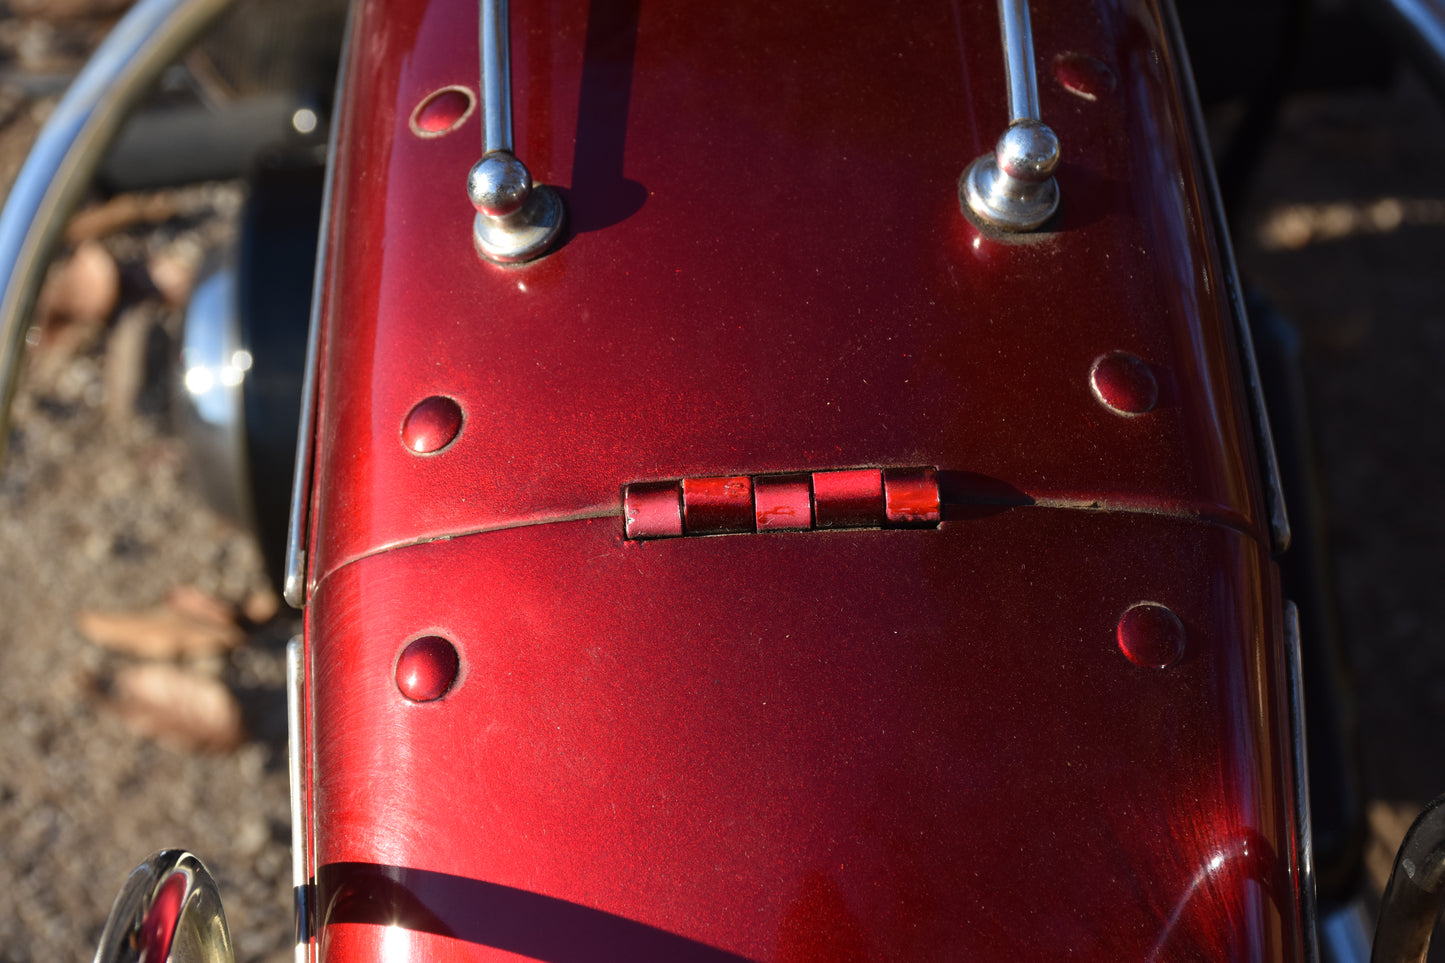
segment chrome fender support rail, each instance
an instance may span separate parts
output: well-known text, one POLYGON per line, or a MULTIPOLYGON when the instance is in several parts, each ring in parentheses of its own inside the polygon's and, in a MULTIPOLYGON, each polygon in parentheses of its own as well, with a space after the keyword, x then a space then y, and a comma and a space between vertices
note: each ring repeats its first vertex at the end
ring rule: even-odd
POLYGON ((1372 963, 1425 963, 1434 927, 1445 903, 1445 795, 1435 799, 1410 826, 1397 854, 1391 875, 1382 898, 1371 958, 1372 963))
POLYGON ((998 0, 1008 93, 1009 125, 997 143, 995 151, 980 157, 964 172, 959 191, 961 204, 980 222, 1003 232, 1027 232, 1041 227, 1057 209, 1060 195, 1053 174, 1059 163, 1060 147, 1056 134, 1041 121, 1028 0, 998 0))
POLYGON ((307 574, 308 529, 312 474, 313 438, 317 413, 318 370, 321 362, 323 310, 330 267, 330 243, 333 215, 333 196, 338 173, 338 146, 341 142, 341 128, 346 122, 347 103, 345 97, 358 3, 349 3, 332 104, 332 119, 328 136, 327 163, 313 271, 312 299, 308 319, 308 333, 289 517, 282 594, 287 603, 298 610, 305 607, 308 593, 307 574))
POLYGON ((140 0, 119 22, 96 51, 50 116, 19 174, 0 215, 0 325, 0 460, 6 447, 8 416, 25 347, 29 318, 50 253, 63 228, 63 219, 80 197, 128 111, 168 64, 174 61, 229 5, 231 0, 140 0))
POLYGON ((295 963, 307 963, 315 930, 314 883, 308 871, 308 848, 311 835, 308 830, 305 798, 307 769, 305 757, 307 741, 304 729, 305 670, 303 641, 300 635, 289 640, 286 650, 287 680, 288 764, 290 808, 292 819, 291 842, 292 874, 295 911, 295 963))
POLYGON ((1303 669, 1298 608, 1293 602, 1285 601, 1283 610, 1285 637, 1285 661, 1291 742, 1291 757, 1294 780, 1297 859, 1296 871, 1301 903, 1306 963, 1317 963, 1320 959, 1318 909, 1314 868, 1312 823, 1310 806, 1303 669))

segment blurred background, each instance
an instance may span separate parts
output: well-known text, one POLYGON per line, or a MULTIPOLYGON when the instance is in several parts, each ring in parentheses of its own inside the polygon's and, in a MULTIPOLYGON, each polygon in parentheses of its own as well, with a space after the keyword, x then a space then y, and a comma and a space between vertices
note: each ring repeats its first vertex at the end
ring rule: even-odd
MULTIPOLYGON (((271 4, 272 13, 229 24, 227 37, 172 71, 102 170, 101 184, 73 218, 39 304, 28 370, 15 403, 0 491, 0 961, 89 959, 118 886, 138 860, 163 844, 201 853, 221 885, 239 960, 289 960, 291 931, 283 646, 300 624, 271 588, 266 551, 202 494, 215 481, 190 460, 173 410, 186 389, 179 368, 186 304, 243 236, 246 199, 276 189, 255 171, 314 171, 324 134, 338 5, 271 4), (318 74, 297 74, 276 51, 297 48, 318 74), (176 152, 201 130, 212 149, 176 152)), ((1328 548, 1319 618, 1333 616, 1353 692, 1362 798, 1364 888, 1379 891, 1402 833, 1424 804, 1445 789, 1445 591, 1445 483, 1445 112, 1419 62, 1398 55, 1380 21, 1343 4, 1186 4, 1183 9, 1245 279, 1257 303, 1256 325, 1287 323, 1282 343, 1297 348, 1319 473, 1305 482, 1319 495, 1319 536, 1328 548)), ((0 189, 7 192, 34 137, 86 56, 127 5, 125 0, 12 0, 0 3, 0 189)), ((285 490, 254 492, 241 517, 290 498, 285 490)), ((1297 530, 1308 508, 1291 504, 1297 530)))

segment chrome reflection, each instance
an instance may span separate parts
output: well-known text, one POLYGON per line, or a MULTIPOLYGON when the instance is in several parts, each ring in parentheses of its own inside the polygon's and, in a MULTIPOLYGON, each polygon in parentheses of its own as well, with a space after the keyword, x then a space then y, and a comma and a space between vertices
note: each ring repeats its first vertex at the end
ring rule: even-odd
POLYGON ((180 376, 181 428, 209 501, 217 510, 243 526, 251 527, 254 512, 249 491, 243 385, 254 360, 242 342, 237 308, 237 279, 234 267, 227 265, 210 270, 196 286, 186 313, 182 338, 180 376))
POLYGON ((292 821, 291 838, 292 879, 295 902, 295 958, 298 963, 306 963, 314 931, 314 886, 307 874, 307 829, 305 821, 304 792, 305 765, 304 756, 306 743, 303 727, 304 686, 305 682, 304 649, 302 637, 298 635, 289 640, 286 650, 287 684, 288 755, 289 796, 292 821))
POLYGON ((217 886, 202 862, 192 854, 178 849, 156 852, 129 875, 116 899, 101 936, 93 963, 234 963, 234 953, 217 886))
POLYGON ((1359 897, 1346 904, 1326 912, 1321 916, 1319 936, 1321 960, 1325 963, 1366 963, 1370 957, 1373 924, 1359 897))

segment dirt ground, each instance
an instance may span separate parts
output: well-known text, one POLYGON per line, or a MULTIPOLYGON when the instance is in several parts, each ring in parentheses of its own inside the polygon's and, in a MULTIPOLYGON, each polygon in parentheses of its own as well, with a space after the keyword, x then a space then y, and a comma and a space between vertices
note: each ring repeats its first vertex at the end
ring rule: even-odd
MULTIPOLYGON (((180 327, 177 301, 206 252, 231 237, 243 192, 237 184, 215 184, 174 194, 170 216, 109 230, 93 240, 114 264, 118 303, 94 322, 73 325, 34 358, 14 410, 9 454, 0 485, 0 961, 89 959, 116 889, 132 866, 157 847, 186 847, 202 855, 220 882, 240 961, 288 959, 291 933, 282 646, 298 628, 294 618, 232 619, 247 631, 245 645, 179 660, 197 686, 221 680, 238 701, 247 738, 224 752, 184 749, 133 731, 120 678, 143 661, 90 644, 76 628, 80 612, 135 611, 160 604, 177 586, 194 586, 221 603, 264 615, 266 581, 250 538, 206 508, 165 410, 174 389, 160 372, 180 327)), ((1261 172, 1250 216, 1237 237, 1244 274, 1300 329, 1325 486, 1341 626, 1358 684, 1362 757, 1372 836, 1370 879, 1379 886, 1395 844, 1415 811, 1445 788, 1445 592, 1440 591, 1445 530, 1445 280, 1445 111, 1406 73, 1390 91, 1295 98, 1261 172)), ((57 93, 104 27, 104 18, 46 19, 13 2, 0 18, 0 186, 8 185, 57 93)))

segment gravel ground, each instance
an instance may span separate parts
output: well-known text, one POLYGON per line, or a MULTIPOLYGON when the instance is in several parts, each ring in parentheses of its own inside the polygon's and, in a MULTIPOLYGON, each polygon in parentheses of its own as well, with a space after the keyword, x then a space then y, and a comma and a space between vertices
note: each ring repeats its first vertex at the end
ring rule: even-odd
MULTIPOLYGON (((163 410, 171 389, 157 363, 172 351, 180 320, 158 262, 190 270, 233 233, 242 188, 219 183, 169 196, 178 216, 106 234, 99 242, 118 268, 119 304, 104 321, 34 359, 17 401, 0 489, 0 755, 0 961, 88 959, 116 888, 137 861, 159 846, 188 847, 204 857, 221 884, 240 960, 286 960, 290 929, 282 647, 297 623, 284 617, 254 626, 240 649, 185 661, 196 678, 222 680, 238 698, 250 737, 233 752, 205 753, 173 748, 120 724, 113 683, 135 660, 96 648, 74 628, 80 612, 145 609, 184 584, 239 607, 264 597, 265 579, 251 539, 206 508, 163 410)), ((1445 648, 1440 550, 1445 541, 1445 431, 1445 287, 1439 273, 1445 247, 1445 128, 1440 108, 1407 75, 1389 92, 1296 98, 1261 172, 1253 212, 1237 239, 1244 271, 1301 330, 1327 497, 1342 629, 1359 684, 1362 755, 1372 834, 1371 879, 1379 886, 1398 837, 1419 807, 1445 788, 1445 648)), ((58 20, 0 17, 0 186, 9 184, 53 99, 45 78, 73 71, 105 26, 105 17, 58 20)))
MULTIPOLYGON (((123 723, 115 680, 142 661, 102 650, 83 639, 75 626, 78 613, 145 610, 185 584, 237 606, 264 598, 269 588, 252 538, 207 509, 166 411, 174 386, 163 374, 179 331, 180 310, 157 289, 185 288, 206 253, 232 238, 244 193, 239 184, 211 184, 158 197, 176 216, 105 233, 98 242, 114 267, 119 302, 101 323, 58 326, 55 342, 34 353, 14 410, 0 490, 0 763, 0 961, 90 959, 118 887, 139 860, 160 847, 184 847, 202 855, 222 889, 240 961, 288 960, 291 926, 283 649, 300 624, 283 617, 249 628, 246 644, 232 651, 183 661, 196 686, 219 679, 235 694, 249 738, 228 752, 195 752, 139 734, 123 723)), ((48 19, 0 17, 0 183, 6 191, 55 98, 50 77, 73 73, 108 25, 102 16, 48 19)))

